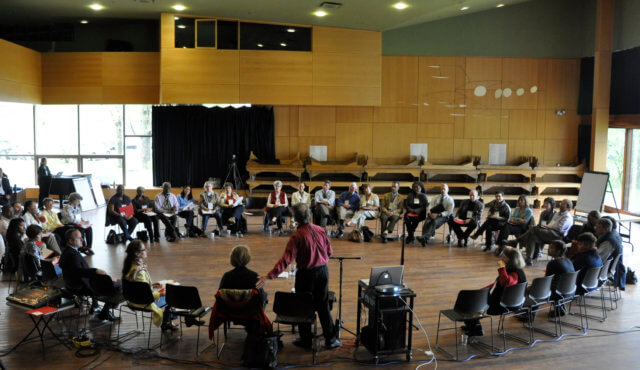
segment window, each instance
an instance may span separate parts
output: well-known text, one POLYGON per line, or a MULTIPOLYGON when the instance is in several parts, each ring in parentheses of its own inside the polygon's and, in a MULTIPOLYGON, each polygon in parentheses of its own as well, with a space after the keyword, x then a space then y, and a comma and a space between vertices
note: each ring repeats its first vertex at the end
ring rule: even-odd
POLYGON ((50 169, 53 175, 61 172, 65 175, 71 175, 75 174, 79 172, 78 165, 78 161, 77 157, 47 157, 47 165, 50 169))
POLYGON ((10 182, 12 187, 15 185, 20 188, 27 187, 33 185, 36 168, 35 167, 34 156, 0 156, 0 167, 7 176, 10 182))
POLYGON ((0 103, 0 130, 2 134, 0 137, 0 154, 34 154, 33 135, 33 105, 28 104, 6 103, 0 103))
POLYGON ((35 129, 36 153, 43 155, 67 154, 78 155, 78 105, 44 105, 35 107, 35 117, 36 127, 35 129))
POLYGON ((629 172, 628 200, 628 205, 627 209, 631 212, 636 213, 640 213, 640 129, 631 129, 631 147, 633 148, 630 152, 631 154, 630 159, 629 172))
POLYGON ((197 47, 203 47, 216 48, 216 20, 206 20, 202 19, 196 21, 197 42, 197 47))
POLYGON ((174 33, 175 37, 175 48, 195 48, 195 18, 178 17, 175 21, 175 29, 174 33))
POLYGON ((151 106, 147 105, 125 105, 125 135, 151 135, 151 115, 152 111, 151 106))
POLYGON ((123 105, 80 105, 80 154, 87 155, 119 155, 123 154, 123 105))
POLYGON ((122 158, 83 158, 83 173, 91 173, 94 179, 98 180, 102 184, 123 184, 123 162, 122 158))
POLYGON ((609 180, 612 186, 615 199, 615 205, 611 193, 607 192, 605 198, 605 205, 613 207, 616 206, 622 208, 623 201, 622 196, 622 188, 624 181, 625 146, 625 134, 626 130, 622 128, 608 128, 607 153, 607 170, 609 173, 609 180))
POLYGON ((311 27, 299 27, 280 25, 266 24, 246 22, 240 22, 240 48, 252 50, 274 50, 297 51, 312 51, 311 27))
POLYGON ((217 30, 218 34, 217 39, 217 49, 238 49, 238 21, 227 21, 217 20, 217 30))
POLYGON ((151 137, 128 137, 125 139, 126 177, 126 182, 129 187, 146 186, 153 186, 152 157, 152 141, 151 137))

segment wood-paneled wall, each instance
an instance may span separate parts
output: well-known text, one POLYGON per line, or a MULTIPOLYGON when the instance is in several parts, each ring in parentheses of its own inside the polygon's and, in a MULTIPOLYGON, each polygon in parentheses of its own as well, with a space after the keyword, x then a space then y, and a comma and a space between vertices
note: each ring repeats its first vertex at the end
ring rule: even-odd
POLYGON ((381 97, 381 32, 321 27, 313 27, 313 52, 253 50, 182 49, 174 47, 174 14, 161 14, 161 103, 244 103, 276 105, 290 104, 301 105, 379 105, 381 97))
POLYGON ((159 104, 159 53, 151 52, 83 52, 81 53, 42 53, 42 104, 159 104))
POLYGON ((568 164, 575 162, 577 154, 577 128, 580 121, 576 111, 579 85, 579 61, 575 59, 542 59, 384 56, 382 60, 381 87, 381 106, 337 106, 315 107, 302 105, 276 106, 276 151, 279 158, 288 158, 299 152, 307 155, 310 145, 327 145, 329 160, 339 160, 351 157, 354 153, 365 154, 379 162, 399 163, 409 159, 410 143, 428 143, 430 163, 458 163, 472 156, 480 156, 483 162, 488 162, 489 144, 507 144, 507 162, 517 164, 521 157, 535 156, 545 165, 568 164), (566 110, 566 115, 557 115, 556 110, 566 110), (483 87, 487 92, 479 94, 483 87))
POLYGON ((42 99, 42 61, 40 53, 4 40, 0 39, 0 101, 4 101, 30 103, 40 103, 42 99))

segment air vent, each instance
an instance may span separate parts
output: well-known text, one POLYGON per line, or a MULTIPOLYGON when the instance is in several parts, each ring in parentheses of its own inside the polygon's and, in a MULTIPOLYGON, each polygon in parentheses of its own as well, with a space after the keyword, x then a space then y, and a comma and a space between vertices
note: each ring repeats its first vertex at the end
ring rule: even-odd
POLYGON ((336 9, 341 7, 342 5, 342 3, 334 2, 322 2, 320 5, 321 8, 332 9, 336 9))

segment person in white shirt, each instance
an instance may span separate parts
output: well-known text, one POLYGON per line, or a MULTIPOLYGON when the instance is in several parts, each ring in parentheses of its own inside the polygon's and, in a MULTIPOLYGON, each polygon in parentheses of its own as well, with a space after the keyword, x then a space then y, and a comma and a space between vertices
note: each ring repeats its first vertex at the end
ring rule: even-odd
POLYGON ((364 195, 360 199, 360 206, 359 210, 355 213, 353 217, 347 224, 348 227, 353 223, 358 231, 363 225, 366 219, 374 219, 378 217, 378 212, 380 205, 379 196, 371 192, 371 186, 372 185, 368 184, 363 185, 364 195))
POLYGON ((165 237, 168 242, 175 242, 179 237, 177 226, 177 214, 179 206, 177 197, 171 192, 171 184, 165 181, 162 185, 162 192, 155 196, 155 206, 157 213, 162 213, 168 221, 165 225, 165 237))
POLYGON ((288 212, 288 200, 286 194, 282 190, 282 183, 279 179, 273 183, 274 189, 267 197, 267 206, 266 204, 267 213, 263 227, 264 232, 268 230, 269 225, 276 223, 278 232, 280 235, 282 232, 282 222, 283 218, 288 212))
MULTIPOLYGON (((25 210, 23 216, 24 221, 25 219, 25 227, 27 228, 32 225, 36 225, 42 229, 43 227, 43 222, 47 222, 46 221, 45 217, 41 215, 38 209, 37 202, 28 199, 25 203, 25 210)), ((42 237, 42 241, 46 243, 48 249, 52 250, 57 253, 58 256, 62 254, 59 245, 63 241, 56 239, 57 235, 52 233, 48 233, 47 235, 42 237)))
POLYGON ((83 247, 79 251, 91 254, 92 240, 92 236, 93 234, 90 222, 82 219, 82 215, 81 202, 83 198, 78 192, 74 192, 69 195, 68 204, 63 207, 60 220, 63 224, 77 227, 82 235, 84 240, 83 247))
POLYGON ((306 185, 304 182, 300 182, 297 186, 298 191, 293 193, 291 199, 291 207, 295 206, 296 204, 301 203, 307 204, 307 206, 311 206, 311 197, 309 193, 305 191, 306 185))
POLYGON ((199 213, 202 217, 202 231, 204 232, 203 236, 206 236, 206 230, 210 216, 213 217, 217 223, 217 232, 219 236, 222 232, 223 226, 222 215, 220 212, 220 195, 213 191, 213 181, 208 181, 204 183, 204 191, 200 195, 199 213))
POLYGON ((453 214, 454 204, 454 200, 448 194, 449 188, 447 184, 443 184, 441 188, 441 193, 433 197, 429 205, 429 210, 422 229, 422 236, 417 238, 424 247, 430 238, 432 238, 435 234, 436 229, 446 223, 453 214))
POLYGON ((315 206, 314 214, 315 218, 314 223, 322 227, 326 230, 326 228, 329 218, 330 218, 335 206, 335 193, 331 188, 331 180, 324 180, 323 188, 317 191, 314 196, 315 206))

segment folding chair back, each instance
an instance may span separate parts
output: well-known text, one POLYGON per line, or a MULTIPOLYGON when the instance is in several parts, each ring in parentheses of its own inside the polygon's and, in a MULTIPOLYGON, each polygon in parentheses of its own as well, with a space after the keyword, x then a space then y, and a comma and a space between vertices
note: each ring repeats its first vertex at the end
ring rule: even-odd
POLYGON ((553 279, 554 275, 547 276, 534 279, 528 291, 528 298, 535 302, 539 302, 548 300, 551 295, 551 286, 553 279))
POLYGON ((598 287, 598 278, 602 267, 592 267, 587 270, 582 281, 581 286, 585 291, 590 291, 598 287))
POLYGON ((598 286, 602 286, 608 279, 609 269, 611 264, 613 260, 611 259, 607 259, 609 260, 605 261, 599 273, 598 280, 598 286))
POLYGON ((48 282, 52 282, 58 279, 58 277, 54 266, 50 261, 46 260, 41 260, 42 278, 43 282, 48 283, 48 282))
POLYGON ((525 301, 525 293, 527 286, 527 281, 507 287, 503 291, 500 303, 501 306, 510 310, 516 310, 522 307, 525 301))
POLYGON ((570 298, 574 296, 576 289, 576 282, 579 270, 574 272, 568 272, 561 275, 558 281, 556 288, 555 293, 561 297, 565 298, 570 298))
POLYGON ((123 279, 122 281, 123 295, 126 300, 131 303, 142 305, 148 305, 155 302, 150 285, 144 282, 128 281, 130 280, 123 279))
POLYGON ((103 275, 95 274, 90 277, 90 286, 94 293, 98 296, 102 296, 107 297, 116 295, 119 293, 115 286, 114 286, 112 278, 108 275, 103 275))
POLYGON ((459 291, 454 307, 454 311, 460 314, 473 314, 485 312, 489 307, 488 300, 489 292, 489 288, 483 288, 485 289, 473 290, 463 290, 459 291))
POLYGON ((315 313, 313 305, 313 302, 311 293, 300 293, 280 292, 276 292, 274 300, 273 310, 277 315, 291 317, 301 317, 308 316, 315 313))
POLYGON ((167 284, 166 287, 166 302, 170 307, 181 310, 194 310, 203 307, 197 288, 192 286, 186 286, 167 284))

